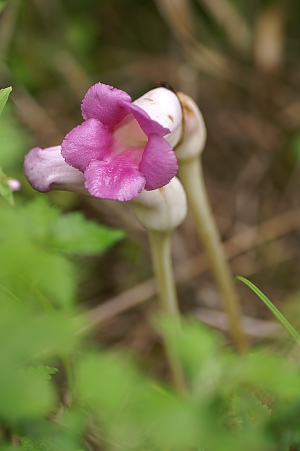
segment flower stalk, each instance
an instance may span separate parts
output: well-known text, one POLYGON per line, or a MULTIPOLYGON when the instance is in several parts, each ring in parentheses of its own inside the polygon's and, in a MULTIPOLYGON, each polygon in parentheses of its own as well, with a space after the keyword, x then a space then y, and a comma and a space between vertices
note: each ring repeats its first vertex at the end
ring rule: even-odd
MULTIPOLYGON (((140 223, 147 229, 150 243, 153 270, 156 278, 161 308, 164 313, 174 318, 179 332, 180 326, 180 314, 178 304, 172 263, 171 250, 171 235, 173 230, 184 220, 187 210, 186 195, 180 182, 175 176, 169 184, 157 190, 151 191, 143 191, 138 198, 131 201, 134 213, 140 223)), ((186 387, 183 369, 181 363, 173 349, 173 345, 166 335, 164 337, 166 352, 174 385, 177 391, 180 393, 184 392, 186 387)))
POLYGON ((239 300, 230 269, 224 253, 219 232, 213 215, 211 209, 206 190, 203 173, 200 155, 204 147, 206 136, 206 130, 202 116, 195 102, 189 97, 182 93, 178 93, 183 109, 183 137, 181 142, 175 150, 178 158, 179 168, 179 175, 186 192, 188 203, 192 211, 196 225, 197 231, 208 258, 222 297, 225 309, 228 315, 231 334, 234 343, 239 351, 243 352, 247 349, 248 345, 246 338, 241 325, 241 313, 239 300))
MULTIPOLYGON (((172 265, 171 252, 171 232, 148 231, 151 251, 153 271, 156 279, 162 312, 175 319, 175 323, 179 332, 180 326, 180 315, 172 265)), ((180 393, 185 391, 186 387, 183 371, 181 364, 173 350, 172 344, 165 335, 165 347, 168 360, 174 385, 177 391, 180 393)))

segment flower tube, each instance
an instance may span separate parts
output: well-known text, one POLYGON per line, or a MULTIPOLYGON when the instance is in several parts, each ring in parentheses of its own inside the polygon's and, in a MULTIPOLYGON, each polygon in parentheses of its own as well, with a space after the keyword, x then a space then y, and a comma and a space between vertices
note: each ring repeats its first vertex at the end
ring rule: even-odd
POLYGON ((34 148, 25 156, 24 167, 25 174, 32 187, 41 192, 46 192, 50 190, 66 190, 89 195, 89 194, 84 185, 84 177, 82 172, 67 164, 61 154, 61 146, 55 146, 50 148, 42 149, 38 147, 34 148))
POLYGON ((177 159, 173 149, 180 139, 182 128, 182 112, 179 100, 174 92, 162 87, 153 89, 134 102, 126 92, 98 82, 88 90, 83 100, 81 108, 84 122, 76 127, 67 134, 61 145, 44 149, 36 148, 31 150, 25 158, 24 169, 30 184, 36 189, 43 192, 56 189, 86 192, 95 197, 125 201, 136 198, 143 189, 152 190, 160 188, 170 182, 177 172, 177 159))

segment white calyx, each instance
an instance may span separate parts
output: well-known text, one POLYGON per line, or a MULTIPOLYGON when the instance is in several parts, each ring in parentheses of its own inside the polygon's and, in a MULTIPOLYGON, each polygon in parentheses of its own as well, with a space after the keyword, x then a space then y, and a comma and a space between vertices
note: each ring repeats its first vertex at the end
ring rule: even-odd
POLYGON ((160 232, 164 232, 171 231, 181 224, 185 219, 187 212, 187 204, 185 192, 178 178, 174 177, 168 184, 158 189, 150 191, 143 190, 138 197, 132 200, 131 203, 133 211, 138 220, 143 226, 149 230, 160 232))

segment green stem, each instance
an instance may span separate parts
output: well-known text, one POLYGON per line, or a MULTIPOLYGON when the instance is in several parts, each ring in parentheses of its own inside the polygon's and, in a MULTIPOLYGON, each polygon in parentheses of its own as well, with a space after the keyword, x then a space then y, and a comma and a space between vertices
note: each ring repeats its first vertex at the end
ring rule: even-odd
POLYGON ((248 344, 241 326, 241 317, 239 301, 229 266, 224 253, 220 237, 210 206, 205 186, 201 162, 200 157, 196 158, 179 162, 179 175, 184 186, 189 204, 195 219, 197 230, 209 260, 224 303, 224 307, 227 312, 229 319, 231 335, 234 342, 238 350, 243 351, 247 350, 248 344))
POLYGON ((69 356, 61 356, 61 360, 66 374, 70 392, 71 398, 71 403, 73 404, 75 400, 76 396, 75 383, 73 373, 73 369, 71 364, 71 360, 69 356))
MULTIPOLYGON (((176 319, 178 331, 180 327, 180 314, 178 306, 175 283, 172 266, 171 253, 171 236, 170 232, 161 232, 150 230, 148 229, 152 258, 153 269, 156 277, 158 287, 158 291, 162 309, 164 313, 176 319)), ((167 355, 172 375, 174 386, 179 393, 186 391, 186 387, 183 370, 172 344, 166 336, 164 337, 167 355)))

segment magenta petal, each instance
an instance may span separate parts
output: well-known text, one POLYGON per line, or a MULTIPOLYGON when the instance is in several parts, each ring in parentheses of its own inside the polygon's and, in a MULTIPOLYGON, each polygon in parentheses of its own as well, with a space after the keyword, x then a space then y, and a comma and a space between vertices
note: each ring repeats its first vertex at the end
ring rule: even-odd
POLYGON ((109 129, 96 119, 89 119, 72 130, 66 136, 62 144, 62 155, 68 164, 84 172, 86 168, 93 159, 104 159, 111 153, 112 139, 112 134, 109 129))
POLYGON ((84 174, 86 179, 85 186, 91 195, 101 198, 123 201, 128 201, 138 196, 145 186, 145 178, 142 173, 138 170, 138 165, 141 157, 141 153, 139 149, 135 149, 120 154, 108 162, 100 161, 94 161, 89 165, 84 174))
POLYGON ((126 92, 105 84, 97 83, 88 90, 82 102, 81 111, 82 109, 82 115, 84 119, 88 119, 92 118, 97 119, 105 125, 112 127, 122 120, 129 112, 128 107, 131 103, 132 99, 126 92))
POLYGON ((144 175, 146 179, 146 183, 145 187, 147 190, 151 190, 159 188, 167 184, 176 175, 178 168, 177 159, 172 147, 170 145, 162 136, 151 134, 148 138, 148 142, 145 148, 139 169, 144 175))
POLYGON ((163 136, 171 132, 169 129, 164 127, 160 124, 152 119, 150 117, 143 109, 138 106, 134 104, 130 104, 129 107, 132 113, 139 124, 141 128, 147 136, 150 134, 157 134, 161 136, 163 136))

